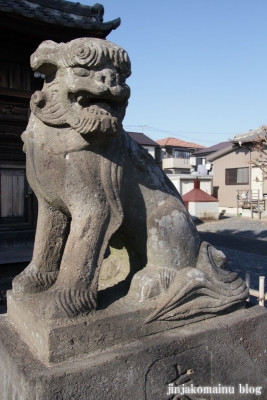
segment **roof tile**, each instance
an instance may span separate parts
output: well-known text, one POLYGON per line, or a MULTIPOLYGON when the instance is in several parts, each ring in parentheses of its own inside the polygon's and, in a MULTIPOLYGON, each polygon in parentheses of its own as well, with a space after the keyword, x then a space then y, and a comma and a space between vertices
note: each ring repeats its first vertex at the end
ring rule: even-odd
POLYGON ((62 26, 74 27, 81 29, 86 30, 86 36, 90 36, 93 32, 93 36, 104 38, 113 30, 117 28, 120 24, 120 19, 118 18, 112 21, 104 23, 102 18, 103 14, 99 9, 100 5, 88 6, 63 0, 4 0, 0 0, 0 11, 11 14, 15 13, 26 18, 35 19, 51 24, 58 24, 62 26))
POLYGON ((233 140, 230 141, 234 143, 239 143, 239 142, 243 143, 250 142, 260 137, 266 137, 267 135, 266 131, 264 127, 261 127, 254 130, 251 130, 243 134, 235 135, 233 140))
POLYGON ((219 200, 200 189, 197 189, 195 188, 193 189, 182 196, 183 201, 186 202, 218 202, 219 200))
POLYGON ((142 133, 138 132, 127 132, 131 138, 132 138, 138 142, 138 143, 142 145, 155 146, 155 147, 158 146, 157 142, 154 141, 147 136, 142 133))
POLYGON ((161 140, 157 140, 157 143, 161 146, 183 147, 190 148, 204 148, 206 147, 192 142, 188 142, 175 138, 174 138, 169 137, 161 140))
POLYGON ((196 155, 196 156, 203 153, 214 152, 227 147, 230 145, 230 142, 228 141, 225 142, 221 142, 217 144, 203 149, 198 150, 193 154, 196 155))

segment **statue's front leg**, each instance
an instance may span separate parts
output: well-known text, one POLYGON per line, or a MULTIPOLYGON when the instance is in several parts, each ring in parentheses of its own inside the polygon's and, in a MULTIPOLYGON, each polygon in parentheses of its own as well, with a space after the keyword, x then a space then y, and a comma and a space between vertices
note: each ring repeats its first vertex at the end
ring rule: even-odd
POLYGON ((99 272, 107 245, 111 234, 110 225, 110 217, 109 212, 94 212, 92 216, 91 210, 80 209, 79 212, 72 216, 71 228, 62 259, 59 273, 56 282, 48 291, 43 294, 44 298, 40 310, 40 315, 47 319, 68 318, 72 318, 84 313, 94 310, 97 306, 97 298, 98 280, 99 272))
POLYGON ((69 231, 69 217, 54 209, 42 199, 39 204, 37 230, 35 239, 33 257, 31 262, 22 273, 15 277, 12 283, 14 292, 21 292, 34 293, 44 291, 53 285, 57 278, 60 264, 65 245, 69 231))

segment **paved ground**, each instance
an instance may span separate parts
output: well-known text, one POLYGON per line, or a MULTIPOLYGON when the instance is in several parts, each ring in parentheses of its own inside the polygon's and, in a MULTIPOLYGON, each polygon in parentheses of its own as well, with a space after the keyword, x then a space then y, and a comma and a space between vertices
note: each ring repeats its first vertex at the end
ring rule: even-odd
POLYGON ((221 220, 197 225, 197 228, 202 238, 212 244, 217 248, 224 252, 232 269, 238 272, 244 280, 246 271, 250 271, 251 277, 251 287, 258 290, 258 282, 261 275, 266 276, 266 282, 267 280, 267 219, 254 219, 234 216, 226 217, 221 220))
POLYGON ((260 219, 254 218, 254 219, 243 217, 232 216, 224 216, 223 219, 216 221, 199 224, 197 226, 199 232, 209 232, 220 233, 228 235, 230 234, 253 239, 257 239, 267 241, 267 218, 260 219))

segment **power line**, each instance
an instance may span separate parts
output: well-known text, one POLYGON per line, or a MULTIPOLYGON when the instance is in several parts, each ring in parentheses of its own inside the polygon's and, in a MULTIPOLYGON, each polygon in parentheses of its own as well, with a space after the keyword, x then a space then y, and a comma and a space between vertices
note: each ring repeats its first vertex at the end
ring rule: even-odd
POLYGON ((191 131, 169 131, 160 129, 145 125, 134 126, 132 125, 127 125, 126 128, 137 128, 146 127, 146 130, 153 131, 157 131, 165 133, 176 133, 201 134, 209 134, 224 135, 222 134, 229 135, 236 135, 239 133, 227 132, 209 132, 191 131))
MULTIPOLYGON (((186 133, 191 134, 191 133, 200 134, 215 134, 220 135, 224 134, 231 135, 235 135, 235 133, 223 133, 203 132, 197 132, 177 131, 169 131, 156 128, 149 126, 140 125, 138 126, 128 125, 124 127, 127 128, 144 128, 145 127, 147 131, 161 132, 167 134, 173 134, 171 135, 182 137, 191 140, 197 140, 197 142, 200 138, 196 138, 187 136, 182 134, 182 133, 186 133)), ((201 138, 201 142, 202 141, 212 143, 217 143, 217 141, 204 139, 201 138)), ((142 129, 142 133, 143 133, 143 129, 142 129)))

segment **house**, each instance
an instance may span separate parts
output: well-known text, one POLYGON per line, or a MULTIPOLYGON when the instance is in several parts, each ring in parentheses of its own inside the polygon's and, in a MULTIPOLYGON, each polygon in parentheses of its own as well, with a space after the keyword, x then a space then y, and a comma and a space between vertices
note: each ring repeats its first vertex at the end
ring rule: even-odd
MULTIPOLYGON (((169 137, 161 140, 157 140, 158 147, 156 150, 156 160, 160 166, 164 171, 177 189, 181 196, 193 189, 195 177, 191 175, 191 156, 197 151, 195 150, 205 149, 205 147, 195 143, 185 141, 175 138, 169 137)), ((211 194, 212 190, 212 177, 202 176, 200 182, 200 188, 205 191, 205 193, 211 194)))
POLYGON ((109 33, 120 25, 120 19, 105 23, 103 19, 104 8, 99 3, 92 7, 61 0, 9 0, 0 2, 0 33, 1 37, 0 46, 0 263, 7 263, 21 261, 28 261, 31 257, 35 230, 37 210, 37 201, 26 179, 25 168, 25 155, 22 150, 23 144, 20 137, 27 125, 29 113, 29 101, 33 92, 41 89, 44 77, 37 73, 34 74, 30 67, 30 56, 43 40, 52 40, 58 42, 66 42, 79 37, 90 36, 104 39, 109 33))
POLYGON ((189 174, 191 169, 190 160, 190 156, 198 149, 202 149, 205 147, 198 144, 181 140, 176 138, 171 138, 169 137, 161 140, 157 140, 157 144, 159 145, 159 149, 157 150, 156 159, 160 165, 163 170, 168 174, 189 174))
POLYGON ((156 158, 156 150, 158 147, 158 143, 154 141, 144 134, 143 133, 135 132, 127 132, 129 136, 138 142, 146 151, 154 158, 156 158))
POLYGON ((211 175, 212 177, 213 173, 212 165, 211 163, 207 161, 207 156, 208 156, 217 151, 225 148, 229 146, 229 141, 225 141, 227 142, 221 142, 215 145, 206 148, 200 149, 199 149, 195 152, 194 152, 190 158, 190 163, 192 168, 191 173, 191 174, 200 176, 211 175))
POLYGON ((241 135, 236 135, 232 141, 228 143, 228 146, 220 149, 206 157, 207 162, 212 163, 213 175, 213 194, 219 201, 219 211, 223 212, 234 213, 251 216, 251 205, 256 213, 260 211, 262 215, 266 215, 267 181, 263 179, 263 174, 260 168, 253 165, 253 161, 260 153, 252 150, 251 145, 254 139, 261 135, 267 135, 264 129, 260 128, 241 135))

